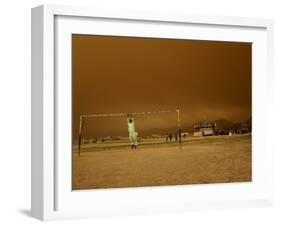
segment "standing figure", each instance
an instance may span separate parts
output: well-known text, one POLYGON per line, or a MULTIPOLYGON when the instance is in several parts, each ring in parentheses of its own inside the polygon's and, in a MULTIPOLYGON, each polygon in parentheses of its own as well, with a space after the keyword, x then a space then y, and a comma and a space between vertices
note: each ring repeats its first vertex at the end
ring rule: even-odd
POLYGON ((128 128, 130 143, 131 141, 131 149, 135 148, 136 149, 138 144, 137 142, 137 138, 138 134, 135 130, 135 126, 134 121, 132 114, 128 114, 127 117, 128 128))

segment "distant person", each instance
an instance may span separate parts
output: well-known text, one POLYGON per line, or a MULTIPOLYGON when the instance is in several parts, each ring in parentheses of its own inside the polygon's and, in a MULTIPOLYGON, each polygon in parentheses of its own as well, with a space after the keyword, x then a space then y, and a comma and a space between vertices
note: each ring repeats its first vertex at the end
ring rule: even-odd
POLYGON ((171 142, 172 140, 172 134, 169 134, 169 138, 171 142))
POLYGON ((127 117, 127 121, 128 127, 129 137, 131 144, 131 149, 136 149, 138 144, 137 142, 137 138, 138 134, 135 130, 135 126, 134 121, 132 114, 128 114, 127 117))

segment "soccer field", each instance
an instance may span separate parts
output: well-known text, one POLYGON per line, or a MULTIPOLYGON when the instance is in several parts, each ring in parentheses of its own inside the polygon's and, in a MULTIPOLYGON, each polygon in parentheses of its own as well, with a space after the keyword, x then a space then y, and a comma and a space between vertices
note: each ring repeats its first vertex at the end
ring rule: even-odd
POLYGON ((251 135, 236 135, 232 136, 219 136, 192 138, 183 139, 181 151, 179 148, 179 144, 175 142, 167 142, 157 139, 141 142, 136 150, 131 150, 129 145, 120 142, 88 146, 83 148, 82 154, 78 157, 77 147, 74 147, 73 155, 72 184, 74 189, 114 188, 171 185, 236 182, 242 182, 251 181, 252 170, 251 135))

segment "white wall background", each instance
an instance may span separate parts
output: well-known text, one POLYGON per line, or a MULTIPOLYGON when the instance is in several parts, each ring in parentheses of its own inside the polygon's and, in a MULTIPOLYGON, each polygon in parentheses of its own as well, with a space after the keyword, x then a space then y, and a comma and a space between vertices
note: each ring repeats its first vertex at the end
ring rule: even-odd
POLYGON ((206 211, 156 215, 124 217, 88 220, 83 220, 52 222, 48 223, 54 225, 133 225, 226 225, 281 225, 281 158, 280 131, 281 125, 280 121, 281 109, 281 64, 281 7, 278 0, 233 0, 229 1, 223 0, 181 0, 134 0, 82 0, 78 1, 70 0, 43 1, 27 0, 7 0, 1 2, 0 15, 0 104, 0 139, 1 143, 0 150, 0 225, 37 225, 43 223, 29 216, 30 198, 30 82, 30 8, 45 3, 50 3, 87 6, 102 8, 144 10, 167 12, 180 12, 196 14, 224 15, 269 18, 275 19, 275 80, 274 101, 275 105, 272 111, 270 122, 276 126, 270 126, 273 132, 270 138, 271 144, 275 151, 275 188, 276 202, 273 208, 262 208, 206 211))

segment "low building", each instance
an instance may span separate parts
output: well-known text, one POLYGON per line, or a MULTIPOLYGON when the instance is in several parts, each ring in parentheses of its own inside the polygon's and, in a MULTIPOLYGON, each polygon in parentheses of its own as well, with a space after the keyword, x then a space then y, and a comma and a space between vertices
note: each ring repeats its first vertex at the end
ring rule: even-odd
POLYGON ((216 123, 208 122, 204 122, 202 123, 198 123, 193 126, 194 130, 194 131, 193 135, 196 136, 208 136, 215 135, 216 127, 216 123))

